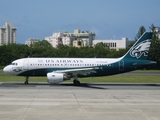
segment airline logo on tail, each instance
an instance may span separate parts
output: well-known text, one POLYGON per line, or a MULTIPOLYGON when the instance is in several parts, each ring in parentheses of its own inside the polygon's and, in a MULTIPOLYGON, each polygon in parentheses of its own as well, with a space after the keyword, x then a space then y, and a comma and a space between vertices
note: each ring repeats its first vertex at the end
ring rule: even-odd
POLYGON ((130 54, 132 57, 136 57, 138 60, 142 55, 147 56, 148 56, 148 52, 150 47, 151 41, 152 40, 148 39, 144 41, 139 43, 138 45, 134 46, 130 52, 130 54))

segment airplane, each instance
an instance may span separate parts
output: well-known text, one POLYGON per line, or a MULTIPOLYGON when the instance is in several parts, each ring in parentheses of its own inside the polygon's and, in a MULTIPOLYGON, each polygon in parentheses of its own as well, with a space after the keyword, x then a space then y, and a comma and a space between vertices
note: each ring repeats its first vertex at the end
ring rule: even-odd
POLYGON ((25 76, 26 78, 24 84, 28 84, 28 80, 30 76, 47 76, 48 82, 50 84, 56 84, 72 78, 74 79, 73 81, 74 85, 80 85, 80 81, 77 79, 80 77, 90 77, 105 76, 118 74, 144 68, 148 66, 152 65, 156 63, 155 61, 147 60, 148 53, 151 43, 152 36, 152 32, 145 32, 135 43, 129 50, 125 55, 119 58, 24 58, 13 61, 12 63, 6 66, 3 70, 5 73, 18 76, 25 76))

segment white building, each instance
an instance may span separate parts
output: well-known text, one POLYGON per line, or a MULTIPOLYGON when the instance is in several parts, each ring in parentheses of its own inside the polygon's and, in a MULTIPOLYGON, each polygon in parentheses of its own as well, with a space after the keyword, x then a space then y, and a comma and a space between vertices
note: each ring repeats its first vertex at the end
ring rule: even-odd
POLYGON ((40 41, 40 40, 35 38, 31 38, 26 41, 25 42, 26 45, 30 46, 35 43, 40 41))
POLYGON ((65 45, 72 45, 73 39, 75 38, 71 37, 66 36, 62 37, 62 44, 65 45))
POLYGON ((88 31, 82 31, 79 29, 75 29, 73 33, 64 32, 63 34, 69 36, 71 36, 77 39, 77 40, 81 40, 85 43, 87 43, 84 45, 92 46, 92 42, 95 38, 96 34, 88 31))
POLYGON ((14 43, 16 43, 16 34, 17 28, 12 26, 11 22, 6 22, 4 26, 2 27, 0 27, 0 45, 14 43))
POLYGON ((56 32, 58 33, 53 33, 53 35, 48 37, 45 37, 45 41, 46 40, 54 47, 58 47, 56 46, 62 44, 65 45, 72 45, 73 39, 75 38, 68 36, 65 35, 61 32, 56 32))
MULTIPOLYGON (((67 45, 73 45, 73 41, 77 43, 79 43, 74 40, 82 40, 83 46, 87 46, 87 45, 91 46, 92 44, 92 42, 95 38, 95 33, 94 33, 87 31, 82 31, 82 33, 79 29, 75 29, 73 33, 63 32, 61 32, 53 33, 53 35, 48 37, 45 37, 45 41, 46 40, 54 47, 58 47, 56 46, 60 44, 67 45)), ((74 45, 78 47, 80 46, 74 45)))
POLYGON ((122 40, 93 40, 93 45, 94 47, 97 43, 101 43, 101 42, 105 44, 111 48, 112 49, 117 49, 115 50, 121 49, 125 49, 129 46, 130 42, 128 39, 129 38, 122 38, 122 40))
POLYGON ((83 47, 87 46, 87 40, 78 39, 73 41, 73 46, 76 47, 83 47))

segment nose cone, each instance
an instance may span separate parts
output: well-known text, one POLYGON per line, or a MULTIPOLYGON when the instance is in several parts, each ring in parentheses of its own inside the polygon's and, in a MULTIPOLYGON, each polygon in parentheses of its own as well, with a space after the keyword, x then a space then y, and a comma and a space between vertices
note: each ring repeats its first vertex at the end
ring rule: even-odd
POLYGON ((3 70, 4 73, 9 73, 10 71, 9 67, 7 65, 3 70))

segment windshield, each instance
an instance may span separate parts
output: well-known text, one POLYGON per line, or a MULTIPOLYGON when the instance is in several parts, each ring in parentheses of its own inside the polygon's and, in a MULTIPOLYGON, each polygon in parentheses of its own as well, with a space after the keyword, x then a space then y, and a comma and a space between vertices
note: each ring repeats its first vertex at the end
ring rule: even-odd
POLYGON ((19 65, 16 63, 10 63, 10 65, 19 65))

